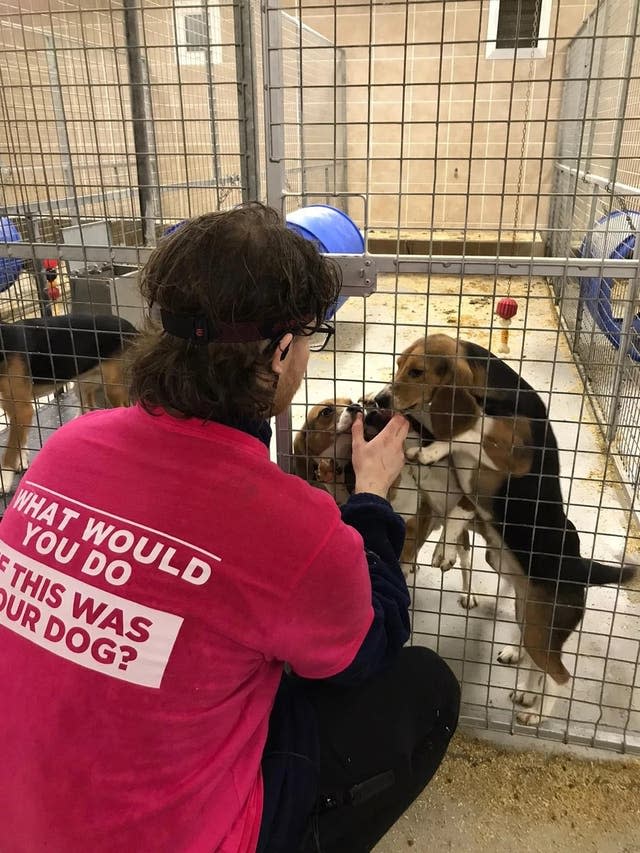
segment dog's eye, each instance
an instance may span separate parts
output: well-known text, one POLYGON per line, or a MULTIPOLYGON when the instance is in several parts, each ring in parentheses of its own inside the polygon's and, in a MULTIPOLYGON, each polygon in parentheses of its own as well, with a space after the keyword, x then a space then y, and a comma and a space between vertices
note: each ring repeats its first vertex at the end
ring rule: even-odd
POLYGON ((416 368, 413 368, 408 371, 408 376, 411 378, 419 378, 423 376, 424 372, 424 370, 416 368))
POLYGON ((335 410, 333 406, 328 406, 324 408, 323 408, 321 412, 320 413, 320 417, 328 417, 333 414, 335 410))

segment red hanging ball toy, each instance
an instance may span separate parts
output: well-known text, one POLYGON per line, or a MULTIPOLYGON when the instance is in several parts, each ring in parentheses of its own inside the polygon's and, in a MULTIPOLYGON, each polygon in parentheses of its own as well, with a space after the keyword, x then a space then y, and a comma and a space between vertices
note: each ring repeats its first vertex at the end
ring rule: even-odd
POLYGON ((43 267, 45 271, 45 276, 48 283, 47 286, 47 293, 48 297, 52 302, 60 298, 61 294, 60 288, 55 283, 58 276, 58 263, 56 259, 45 259, 43 262, 43 267))
POLYGON ((495 312, 498 316, 501 327, 501 343, 498 352, 509 353, 509 327, 511 323, 511 319, 517 314, 518 306, 517 301, 511 297, 503 297, 498 301, 495 312))
POLYGON ((57 260, 53 259, 46 259, 42 261, 47 281, 51 282, 56 280, 58 273, 57 260))

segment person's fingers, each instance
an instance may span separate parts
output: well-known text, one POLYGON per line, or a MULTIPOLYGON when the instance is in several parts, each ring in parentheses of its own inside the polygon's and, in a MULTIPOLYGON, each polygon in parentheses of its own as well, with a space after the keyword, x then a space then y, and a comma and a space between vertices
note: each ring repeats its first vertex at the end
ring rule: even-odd
POLYGON ((363 417, 361 413, 357 413, 355 419, 352 424, 351 430, 352 440, 352 446, 359 447, 364 444, 364 438, 363 417))
POLYGON ((387 424, 382 432, 386 435, 384 436, 394 440, 404 440, 408 434, 409 428, 409 423, 402 415, 396 414, 387 424))
POLYGON ((392 424, 395 422, 397 433, 399 435, 404 439, 407 435, 410 427, 409 421, 401 414, 395 414, 392 420, 392 424))

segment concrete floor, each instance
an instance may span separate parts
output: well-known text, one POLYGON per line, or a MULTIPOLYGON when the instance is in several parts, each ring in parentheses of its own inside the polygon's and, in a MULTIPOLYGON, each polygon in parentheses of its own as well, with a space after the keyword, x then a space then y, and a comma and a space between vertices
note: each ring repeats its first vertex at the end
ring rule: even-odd
MULTIPOLYGON (((463 720, 466 726, 521 732, 528 735, 595 743, 614 749, 640 748, 640 591, 596 587, 589 590, 587 611, 582 624, 566 644, 565 663, 575 675, 570 695, 555 704, 553 718, 543 721, 540 729, 518 726, 508 694, 515 684, 517 669, 496 663, 497 651, 518 639, 511 593, 486 564, 481 540, 473 553, 473 586, 480 605, 467 613, 458 604, 461 576, 456 569, 444 575, 430 565, 434 542, 428 542, 421 552, 419 569, 412 579, 414 643, 435 647, 448 661, 463 684, 463 720)), ((527 295, 521 284, 513 283, 511 294, 519 299, 519 312, 512 324, 510 362, 546 400, 561 451, 562 488, 572 520, 580 532, 583 554, 619 563, 625 551, 630 559, 639 551, 640 535, 612 464, 607 457, 601 434, 563 334, 559 332, 557 315, 545 281, 533 281, 527 295)), ((427 330, 455 334, 459 325, 460 336, 489 347, 494 288, 493 279, 476 277, 461 281, 451 277, 404 276, 379 276, 378 291, 367 299, 349 299, 337 315, 336 350, 312 355, 307 379, 296 399, 293 411, 294 428, 301 426, 307 406, 337 395, 355 399, 382 386, 390 379, 396 355, 427 330)), ((498 295, 506 294, 506 280, 498 280, 498 295)), ((497 352, 498 341, 492 340, 491 348, 497 352)))
POLYGON ((404 850, 419 853, 489 853, 517 853, 637 853, 640 849, 640 798, 638 794, 639 761, 601 762, 590 749, 570 751, 564 746, 562 755, 545 750, 515 750, 457 733, 437 774, 423 793, 375 847, 375 853, 399 853, 404 850))

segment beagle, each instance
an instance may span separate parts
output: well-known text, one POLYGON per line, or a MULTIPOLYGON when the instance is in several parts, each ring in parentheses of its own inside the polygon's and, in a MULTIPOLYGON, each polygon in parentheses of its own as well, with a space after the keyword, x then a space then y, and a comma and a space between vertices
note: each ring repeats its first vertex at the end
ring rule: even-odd
POLYGON ((28 465, 26 443, 34 412, 34 399, 54 393, 71 380, 77 381, 82 410, 96 408, 96 390, 101 385, 111 406, 128 405, 128 395, 123 376, 123 351, 138 332, 127 320, 111 315, 72 314, 48 318, 33 318, 14 323, 0 323, 0 344, 2 349, 0 367, 0 405, 7 416, 9 427, 8 441, 3 451, 1 464, 2 488, 7 493, 13 486, 16 473, 28 465))
MULTIPOLYGON (((382 430, 393 414, 378 408, 371 397, 360 399, 362 406, 346 399, 327 400, 310 409, 303 428, 294 439, 294 452, 297 458, 296 472, 305 478, 305 457, 310 459, 314 480, 321 482, 339 504, 346 501, 356 481, 351 464, 351 427, 358 412, 364 412, 364 439, 369 440, 382 430)), ((406 465, 390 489, 389 502, 406 521, 406 534, 401 563, 406 578, 413 570, 418 553, 430 534, 441 526, 446 518, 465 497, 457 484, 455 472, 446 460, 425 469, 417 485, 411 466, 406 465)), ((454 565, 459 556, 463 577, 464 590, 459 603, 465 608, 476 607, 477 601, 470 591, 470 544, 466 527, 458 538, 454 554, 448 553, 447 557, 454 565)), ((420 426, 415 423, 406 440, 407 446, 421 446, 420 426)), ((446 555, 439 543, 434 553, 433 564, 442 568, 446 555)))
POLYGON ((294 462, 294 470, 296 474, 309 482, 313 483, 318 481, 318 460, 329 448, 333 448, 336 438, 337 424, 346 407, 353 404, 352 400, 348 398, 326 399, 308 410, 304 424, 294 438, 293 446, 294 462))
POLYGON ((528 383, 499 358, 474 343, 438 334, 417 340, 400 355, 392 384, 376 396, 378 404, 410 415, 432 432, 435 440, 429 447, 409 449, 408 456, 427 466, 447 457, 454 467, 467 504, 459 503, 451 515, 455 531, 471 525, 487 543, 487 562, 498 572, 507 575, 514 585, 516 617, 522 630, 520 648, 507 647, 497 656, 500 663, 522 663, 528 668, 511 699, 523 709, 516 715, 519 722, 532 725, 551 712, 555 698, 545 694, 546 677, 565 690, 570 683, 570 674, 562 662, 562 648, 583 617, 588 586, 626 582, 636 573, 633 567, 613 568, 581 556, 578 532, 565 513, 559 478, 560 468, 557 442, 542 399, 528 383))

